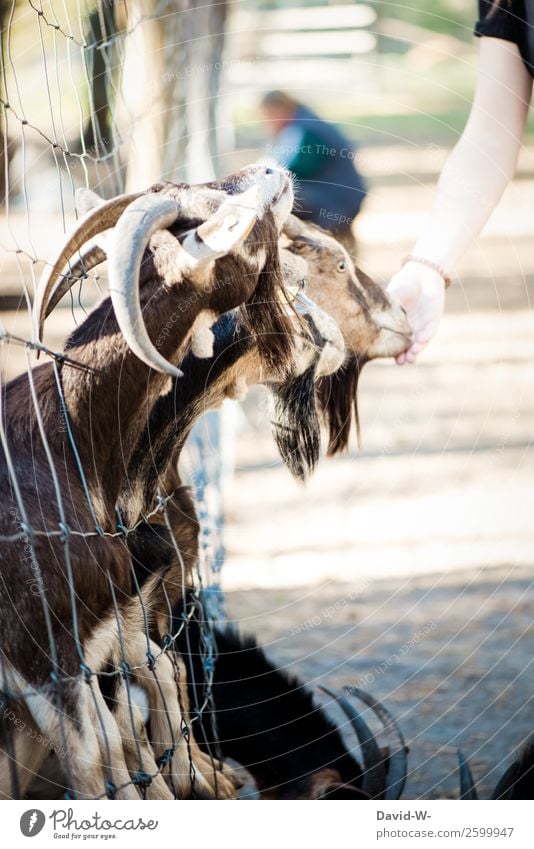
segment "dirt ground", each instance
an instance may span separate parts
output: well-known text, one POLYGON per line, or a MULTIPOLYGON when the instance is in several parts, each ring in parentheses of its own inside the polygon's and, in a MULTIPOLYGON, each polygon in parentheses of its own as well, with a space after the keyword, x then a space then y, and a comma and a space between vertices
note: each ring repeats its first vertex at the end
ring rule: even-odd
MULTIPOLYGON (((384 701, 400 721, 410 747, 410 774, 405 798, 456 796, 456 751, 459 744, 470 760, 483 797, 487 795, 515 749, 534 728, 533 679, 532 580, 534 576, 534 452, 531 445, 534 421, 534 323, 530 305, 534 292, 533 223, 534 151, 524 152, 519 179, 512 185, 483 237, 464 260, 447 300, 447 314, 436 340, 415 367, 398 368, 389 362, 368 365, 361 380, 362 448, 358 454, 323 462, 306 488, 292 481, 277 459, 269 434, 261 393, 253 392, 239 414, 235 476, 227 494, 226 563, 222 574, 228 614, 244 632, 254 633, 275 661, 299 675, 316 691, 320 683, 335 689, 358 684, 384 701)), ((362 268, 385 282, 410 248, 431 196, 432 182, 443 155, 435 152, 423 180, 417 150, 380 151, 375 170, 381 174, 358 226, 362 268)), ((70 310, 61 310, 49 321, 47 342, 57 350, 70 322, 70 310)), ((3 345, 2 372, 7 378, 24 367, 24 348, 3 345)), ((26 309, 0 314, 0 324, 26 338, 30 333, 26 309)), ((10 253, 2 262, 2 293, 21 292, 14 258, 10 253)), ((36 247, 36 256, 48 255, 55 223, 47 216, 32 231, 48 250, 36 247)))

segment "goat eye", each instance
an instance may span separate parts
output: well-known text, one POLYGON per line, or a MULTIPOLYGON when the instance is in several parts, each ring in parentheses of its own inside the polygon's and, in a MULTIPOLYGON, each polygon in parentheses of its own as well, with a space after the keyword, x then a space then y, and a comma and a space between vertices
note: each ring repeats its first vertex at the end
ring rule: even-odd
POLYGON ((346 267, 345 260, 344 262, 343 260, 339 262, 337 268, 338 271, 341 272, 345 271, 346 267))
POLYGON ((299 286, 299 290, 302 291, 306 288, 306 281, 304 278, 300 281, 299 286))

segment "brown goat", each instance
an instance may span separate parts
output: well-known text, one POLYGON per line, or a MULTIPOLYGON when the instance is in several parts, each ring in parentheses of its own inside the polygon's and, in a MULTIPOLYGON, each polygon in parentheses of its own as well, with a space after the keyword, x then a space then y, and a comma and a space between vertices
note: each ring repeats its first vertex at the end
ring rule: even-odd
MULTIPOLYGON (((126 762, 132 775, 154 776, 165 753, 171 753, 161 771, 169 785, 168 789, 157 779, 147 782, 146 795, 150 798, 170 798, 188 793, 189 767, 183 775, 185 763, 181 757, 182 720, 188 704, 185 676, 180 659, 175 653, 161 654, 161 646, 171 629, 168 613, 181 597, 183 586, 191 586, 191 573, 196 557, 198 528, 194 506, 187 488, 182 487, 176 470, 178 455, 196 419, 247 382, 267 381, 275 392, 280 380, 277 370, 271 373, 262 363, 255 337, 250 334, 241 308, 225 315, 214 327, 215 351, 212 359, 199 359, 191 351, 180 365, 184 377, 174 378, 171 391, 159 399, 150 416, 150 421, 132 457, 120 501, 123 523, 136 528, 126 538, 137 564, 137 579, 142 591, 126 606, 103 617, 86 649, 86 662, 97 668, 104 666, 98 652, 106 652, 105 673, 99 681, 121 731, 126 762), (124 661, 134 666, 129 683, 141 683, 150 704, 150 746, 138 711, 119 671, 124 661), (166 496, 169 532, 161 515, 139 525, 139 519, 153 508, 158 490, 166 496), (136 659, 146 652, 147 640, 153 655, 158 657, 157 687, 146 663, 139 669, 136 659), (116 620, 118 614, 127 637, 120 641, 116 620), (143 632, 143 608, 150 628, 149 635, 143 632), (160 555, 149 570, 155 547, 160 555), (114 668, 118 673, 112 681, 109 676, 114 668), (148 548, 148 569, 143 553, 148 548), (94 645, 98 656, 90 656, 94 645)), ((298 385, 302 375, 302 395, 314 397, 313 376, 340 366, 344 355, 342 336, 332 320, 299 293, 293 305, 286 304, 294 326, 294 354, 291 372, 283 382, 298 385)), ((288 254, 283 260, 284 282, 296 290, 303 272, 302 261, 288 254)), ((194 752, 195 794, 203 775, 198 770, 202 756, 191 733, 188 744, 194 752)), ((299 436, 292 448, 297 452, 307 425, 300 423, 299 410, 287 413, 292 422, 299 420, 299 436)), ((301 463, 314 462, 305 438, 301 463)), ((228 786, 219 777, 218 795, 228 795, 228 786)), ((315 417, 316 433, 308 438, 319 446, 318 422, 315 417)), ((287 460, 300 470, 301 464, 292 456, 287 460)), ((298 404, 299 392, 287 396, 298 404)))
MULTIPOLYGON (((175 383, 173 391, 155 405, 150 423, 133 456, 122 504, 129 525, 153 508, 157 489, 167 500, 167 528, 163 519, 142 524, 136 539, 130 538, 130 545, 138 561, 153 575, 165 570, 165 595, 156 606, 155 619, 160 621, 153 637, 157 640, 170 635, 168 619, 170 611, 190 584, 192 569, 198 555, 198 527, 195 508, 188 491, 182 487, 176 469, 177 457, 197 414, 217 405, 225 397, 260 379, 256 352, 243 358, 242 343, 237 336, 226 353, 222 350, 212 363, 184 366, 190 378, 175 383)), ((306 291, 320 292, 323 306, 330 309, 335 305, 344 336, 351 344, 350 355, 365 359, 388 354, 388 343, 393 352, 408 344, 409 330, 404 314, 369 278, 357 279, 350 259, 336 241, 319 231, 315 242, 308 238, 290 243, 293 255, 301 259, 300 275, 306 278, 306 291), (346 262, 344 279, 341 288, 333 272, 339 277, 341 262, 346 262), (380 321, 388 325, 387 331, 379 325, 380 321)), ((282 431, 284 438, 290 430, 285 422, 282 431)), ((152 606, 145 594, 145 605, 152 606)))
MULTIPOLYGON (((238 310, 223 317, 214 327, 216 346, 213 359, 200 359, 190 353, 181 365, 185 377, 173 380, 171 391, 159 399, 152 412, 148 426, 133 455, 120 502, 123 521, 137 529, 127 540, 139 568, 138 581, 141 586, 140 595, 132 597, 131 610, 138 610, 137 621, 142 622, 141 604, 147 617, 150 630, 148 637, 139 626, 137 635, 129 634, 128 647, 137 639, 144 646, 149 637, 153 652, 168 672, 163 683, 161 673, 156 689, 146 666, 133 672, 132 680, 147 692, 150 715, 150 749, 143 749, 143 772, 151 774, 153 758, 161 759, 165 752, 173 749, 173 739, 179 739, 182 716, 188 705, 185 671, 177 654, 161 655, 161 647, 171 635, 170 615, 186 589, 192 586, 192 572, 198 553, 198 527, 195 508, 188 489, 182 486, 177 470, 179 454, 194 423, 205 410, 215 408, 227 397, 254 383, 266 382, 274 393, 290 384, 298 388, 285 403, 285 410, 303 397, 305 403, 315 400, 314 377, 340 366, 344 356, 342 337, 334 322, 300 293, 295 302, 294 358, 291 371, 282 382, 277 371, 270 372, 263 364, 255 337, 250 334, 238 310), (166 516, 139 525, 139 521, 154 509, 156 497, 166 498, 166 516), (180 670, 177 693, 175 668, 178 663, 180 670), (164 685, 164 700, 160 696, 164 685)), ((130 727, 131 698, 117 676, 108 698, 117 716, 127 720, 121 724, 127 761, 132 773, 138 769, 139 754, 132 745, 133 736, 143 740, 143 729, 130 727)), ((301 422, 299 410, 289 414, 292 422, 299 424, 299 436, 292 444, 292 451, 304 451, 300 462, 295 456, 287 456, 288 463, 299 470, 318 459, 310 454, 310 441, 319 447, 318 421, 301 422)), ((173 792, 180 783, 182 763, 173 754, 162 771, 173 792)), ((108 669, 120 670, 122 648, 118 639, 106 641, 108 669)), ((302 272, 302 263, 294 272, 295 259, 288 255, 284 264, 284 281, 290 286, 299 282, 291 273, 302 272)), ((101 627, 108 635, 114 631, 111 620, 108 629, 104 621, 101 627)), ((158 788, 148 787, 148 796, 159 792, 158 788)), ((133 614, 129 614, 128 625, 134 621, 133 614)))
POLYGON ((347 447, 353 420, 359 430, 357 399, 358 378, 365 363, 375 358, 394 357, 406 350, 411 342, 411 329, 402 306, 393 301, 381 287, 355 266, 345 248, 332 236, 315 225, 290 216, 284 227, 284 235, 281 241, 292 252, 306 260, 308 267, 306 291, 317 304, 330 313, 342 331, 346 349, 346 359, 342 368, 319 383, 320 403, 329 433, 328 454, 334 455, 347 447))
MULTIPOLYGON (((284 172, 249 167, 217 187, 159 186, 145 196, 111 201, 86 216, 44 279, 36 300, 36 326, 40 329, 49 298, 55 294, 58 277, 74 252, 86 241, 115 225, 110 262, 110 289, 115 313, 106 299, 71 336, 67 344, 68 362, 42 365, 4 387, 1 396, 2 440, 0 531, 6 538, 2 554, 0 617, 3 635, 0 687, 7 702, 58 749, 69 751, 66 763, 69 786, 76 795, 93 797, 105 793, 122 798, 139 798, 126 769, 118 727, 93 679, 99 668, 88 668, 84 653, 91 640, 91 663, 98 661, 98 625, 106 611, 130 597, 130 557, 117 530, 113 512, 130 455, 141 434, 147 415, 183 356, 196 319, 205 312, 216 315, 245 302, 251 304, 251 325, 285 331, 288 323, 273 298, 262 310, 257 303, 281 283, 276 240, 292 201, 290 182, 284 172), (173 332, 159 336, 171 316, 173 332), (153 234, 150 253, 144 252, 153 234)), ((4 721, 0 732, 5 750, 0 756, 0 795, 20 794, 47 751, 4 721), (22 773, 9 769, 21 763, 22 773)), ((284 366, 289 352, 283 342, 275 351, 267 342, 262 350, 273 366, 284 366)), ((202 789, 208 796, 214 789, 206 779, 202 789)))
MULTIPOLYGON (((167 528, 163 520, 141 525, 137 539, 130 539, 130 546, 137 560, 150 575, 165 569, 165 602, 160 601, 159 639, 176 633, 168 625, 169 612, 178 602, 184 589, 189 588, 192 569, 198 555, 198 527, 195 508, 188 490, 181 486, 176 470, 177 457, 195 416, 191 408, 204 412, 217 404, 226 396, 235 394, 236 385, 242 389, 260 378, 249 371, 241 350, 237 347, 232 351, 237 364, 231 368, 232 350, 218 354, 213 363, 206 362, 205 368, 199 372, 199 365, 187 368, 190 380, 177 382, 172 393, 159 401, 154 409, 150 424, 133 457, 127 485, 131 497, 130 506, 144 504, 145 516, 149 505, 153 506, 157 488, 167 499, 167 528), (167 462, 167 473, 162 472, 167 462)), ((320 297, 324 307, 336 313, 346 342, 350 343, 349 357, 363 361, 403 350, 409 343, 409 328, 403 311, 389 299, 375 283, 365 276, 358 280, 351 261, 335 240, 315 228, 303 225, 311 236, 294 239, 289 245, 290 251, 304 262, 299 273, 306 279, 306 291, 320 297)), ((291 430, 285 421, 282 431, 285 437, 291 430)), ((238 337, 233 340, 234 346, 242 345, 238 337)), ((178 618, 174 625, 180 629, 183 625, 178 618)), ((129 516, 127 524, 132 524, 134 516, 129 516)), ((356 398, 350 394, 349 405, 356 398)), ((347 390, 356 392, 356 385, 347 390)))

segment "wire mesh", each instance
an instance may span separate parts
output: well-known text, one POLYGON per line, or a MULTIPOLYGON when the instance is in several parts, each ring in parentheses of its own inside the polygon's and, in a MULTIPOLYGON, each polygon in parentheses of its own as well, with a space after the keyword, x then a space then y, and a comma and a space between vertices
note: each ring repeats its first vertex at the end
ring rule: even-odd
MULTIPOLYGON (((116 196, 132 179, 144 181, 151 175, 135 170, 146 116, 128 92, 124 70, 140 40, 153 38, 152 23, 173 33, 165 46, 168 54, 183 33, 183 44, 190 45, 206 22, 182 15, 197 5, 184 2, 119 3, 60 0, 1 3, 1 139, 3 151, 0 179, 4 204, 0 236, 2 279, 0 286, 0 428, 2 505, 0 531, 3 637, 0 653, 0 775, 4 775, 0 795, 17 798, 34 792, 29 775, 48 771, 49 786, 71 798, 84 771, 95 777, 82 785, 96 798, 145 798, 164 774, 173 796, 195 795, 198 779, 192 752, 191 728, 210 703, 216 649, 212 631, 212 615, 222 615, 222 606, 205 605, 201 598, 221 565, 220 520, 211 518, 205 495, 209 474, 217 475, 216 464, 197 435, 195 481, 200 523, 200 553, 184 606, 177 612, 160 581, 172 627, 158 646, 151 631, 153 612, 128 547, 139 528, 154 523, 172 549, 174 561, 184 569, 182 547, 174 532, 169 506, 175 493, 160 493, 151 510, 144 509, 132 525, 118 508, 114 523, 103 513, 93 469, 87 468, 87 452, 81 450, 63 383, 92 376, 62 347, 66 331, 85 317, 81 294, 100 288, 99 274, 91 271, 91 289, 83 279, 77 301, 71 294, 71 310, 60 309, 49 323, 50 346, 37 340, 31 314, 37 281, 50 253, 50 243, 59 241, 75 220, 74 191, 81 186, 97 189, 102 196, 116 196), (188 716, 184 669, 174 644, 194 618, 201 626, 200 644, 191 648, 203 654, 205 677, 202 695, 188 716), (86 614, 92 599, 79 595, 79 585, 91 591, 90 578, 79 584, 82 569, 108 584, 109 609, 92 628, 114 638, 115 652, 87 650, 86 614), (98 561, 102 551, 129 558, 131 573, 131 597, 116 582, 112 564, 98 561), (161 729, 159 745, 148 745, 140 727, 139 684, 152 696, 149 729, 161 729), (16 434, 20 431, 38 437, 39 445, 26 445, 29 467, 19 460, 16 434), (43 399, 43 376, 49 381, 45 392, 57 413, 55 432, 50 430, 50 411, 43 399), (82 497, 73 510, 69 481, 79 480, 82 497), (64 661, 65 640, 75 648, 75 667, 64 661), (56 601, 64 584, 63 621, 56 601), (24 656, 26 675, 19 673, 15 659, 24 656), (28 405, 22 409, 17 388, 23 387, 28 405), (117 763, 117 731, 125 751, 117 763), (132 640, 132 617, 138 630, 132 640), (48 674, 41 675, 44 657, 48 674)), ((187 147, 185 97, 171 78, 175 93, 162 130, 164 139, 174 132, 174 162, 157 166, 170 176, 187 147)), ((157 582, 158 563, 147 580, 157 582)), ((151 69, 141 64, 140 72, 150 76, 151 69)))

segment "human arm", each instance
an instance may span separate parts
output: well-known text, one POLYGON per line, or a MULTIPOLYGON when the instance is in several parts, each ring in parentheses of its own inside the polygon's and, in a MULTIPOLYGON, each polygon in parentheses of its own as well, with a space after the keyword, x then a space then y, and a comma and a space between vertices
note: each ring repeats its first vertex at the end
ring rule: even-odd
MULTIPOLYGON (((525 66, 516 45, 503 39, 483 37, 480 44, 479 70, 475 94, 468 122, 460 139, 443 168, 430 214, 411 254, 430 260, 449 275, 460 257, 482 229, 514 173, 522 142, 532 88, 532 79, 525 66)), ((408 352, 397 357, 397 363, 412 362, 436 332, 444 307, 444 279, 437 271, 416 262, 408 262, 391 280, 388 291, 400 300, 407 311, 414 333, 414 342, 408 352)))

